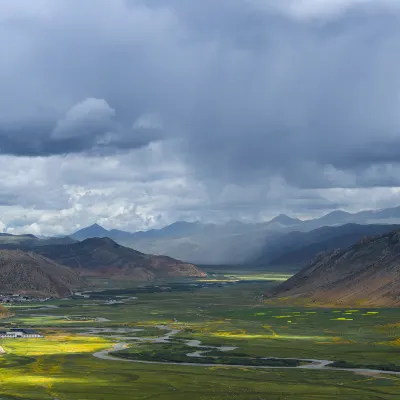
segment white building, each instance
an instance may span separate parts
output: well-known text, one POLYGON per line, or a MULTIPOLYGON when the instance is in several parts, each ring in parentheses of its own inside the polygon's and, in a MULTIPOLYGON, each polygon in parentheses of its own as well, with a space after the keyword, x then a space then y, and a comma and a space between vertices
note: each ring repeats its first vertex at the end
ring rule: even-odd
POLYGON ((1 332, 0 330, 0 338, 15 338, 13 339, 20 338, 41 338, 44 336, 30 329, 22 329, 14 328, 9 331, 1 332))

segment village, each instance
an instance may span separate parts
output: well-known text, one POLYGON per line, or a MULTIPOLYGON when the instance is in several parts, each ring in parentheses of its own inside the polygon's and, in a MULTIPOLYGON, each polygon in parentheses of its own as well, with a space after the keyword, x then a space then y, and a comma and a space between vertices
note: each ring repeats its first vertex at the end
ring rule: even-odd
POLYGON ((0 294, 0 304, 16 303, 31 302, 45 302, 50 300, 53 298, 44 298, 32 297, 24 295, 18 294, 0 294))
POLYGON ((35 331, 31 329, 19 328, 12 328, 7 331, 0 331, 0 338, 8 339, 29 338, 43 338, 43 335, 42 335, 35 331))

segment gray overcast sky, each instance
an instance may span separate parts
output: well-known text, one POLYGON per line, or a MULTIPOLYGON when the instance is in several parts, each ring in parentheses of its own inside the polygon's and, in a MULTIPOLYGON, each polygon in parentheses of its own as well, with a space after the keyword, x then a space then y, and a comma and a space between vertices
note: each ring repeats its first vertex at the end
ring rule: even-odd
POLYGON ((309 218, 339 208, 351 211, 400 205, 400 1, 393 0, 2 0, 0 9, 0 230, 46 234, 68 233, 96 221, 104 225, 132 231, 165 225, 178 219, 212 221, 235 219, 255 221, 268 219, 279 213, 309 218))

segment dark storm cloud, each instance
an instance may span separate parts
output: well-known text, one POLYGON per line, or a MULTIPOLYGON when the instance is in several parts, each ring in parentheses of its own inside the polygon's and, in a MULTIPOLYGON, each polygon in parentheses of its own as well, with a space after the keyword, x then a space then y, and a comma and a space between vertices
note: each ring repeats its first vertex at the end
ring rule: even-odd
POLYGON ((123 1, 43 1, 32 11, 26 2, 17 1, 0 24, 0 44, 9 57, 0 62, 0 83, 3 89, 0 95, 0 152, 18 155, 45 155, 84 152, 104 153, 139 147, 166 137, 175 139, 181 156, 196 177, 243 185, 272 176, 282 176, 290 185, 308 188, 374 186, 393 181, 368 172, 370 167, 399 163, 399 153, 395 150, 400 139, 399 105, 400 15, 397 8, 389 9, 391 1, 382 1, 382 7, 365 12, 364 3, 347 0, 350 12, 343 13, 330 1, 320 11, 309 1, 278 6, 278 2, 257 0, 187 1, 183 0, 123 1), (135 125, 135 121, 150 113, 161 117, 163 124, 135 125), (324 16, 323 20, 314 20, 319 12, 324 16), (46 110, 41 118, 36 110, 46 110))
POLYGON ((93 152, 103 154, 117 150, 123 150, 142 147, 153 141, 162 139, 162 129, 145 126, 134 126, 127 128, 115 119, 115 112, 104 100, 89 98, 73 106, 64 116, 57 120, 49 120, 21 122, 17 121, 0 127, 0 152, 4 154, 30 156, 43 156, 87 152, 93 152))

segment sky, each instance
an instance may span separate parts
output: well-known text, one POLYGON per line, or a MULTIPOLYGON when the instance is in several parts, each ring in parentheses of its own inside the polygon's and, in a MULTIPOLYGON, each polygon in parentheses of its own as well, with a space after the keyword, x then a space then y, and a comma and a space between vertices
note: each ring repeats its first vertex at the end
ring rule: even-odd
POLYGON ((336 209, 351 211, 400 206, 400 2, 396 0, 217 0, 2 0, 0 9, 0 231, 49 235, 69 233, 96 222, 106 227, 132 231, 161 227, 177 220, 199 221, 220 223, 231 220, 250 222, 267 220, 281 213, 308 219, 336 209))

